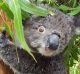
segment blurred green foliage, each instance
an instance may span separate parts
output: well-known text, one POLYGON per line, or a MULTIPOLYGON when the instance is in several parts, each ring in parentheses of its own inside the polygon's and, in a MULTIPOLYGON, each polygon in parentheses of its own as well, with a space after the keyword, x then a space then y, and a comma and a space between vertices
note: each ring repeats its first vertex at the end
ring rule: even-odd
MULTIPOLYGON (((80 14, 80 1, 78 0, 0 0, 0 8, 5 12, 6 12, 7 15, 10 20, 14 20, 14 27, 16 32, 16 36, 14 36, 18 38, 20 43, 24 49, 25 50, 35 59, 32 53, 31 54, 31 50, 28 46, 25 41, 23 32, 22 19, 24 19, 25 21, 25 19, 30 17, 29 14, 30 12, 30 14, 34 14, 40 16, 47 16, 49 14, 47 10, 44 9, 37 6, 36 6, 38 2, 39 3, 42 3, 47 4, 53 7, 54 8, 58 9, 62 11, 66 14, 72 15, 76 15, 75 16, 80 14), (34 5, 35 3, 36 5, 34 5)), ((79 57, 80 53, 80 35, 74 35, 67 46, 66 47, 64 52, 65 64, 68 66, 66 67, 70 67, 70 74, 80 74, 80 55, 79 57)), ((7 27, 8 30, 11 35, 12 33, 10 32, 12 32, 10 28, 7 27)), ((6 22, 5 23, 6 25, 6 22)))
POLYGON ((56 8, 64 12, 65 13, 67 13, 71 15, 76 15, 80 13, 80 1, 78 0, 37 0, 37 2, 47 4, 53 7, 54 8, 56 8))

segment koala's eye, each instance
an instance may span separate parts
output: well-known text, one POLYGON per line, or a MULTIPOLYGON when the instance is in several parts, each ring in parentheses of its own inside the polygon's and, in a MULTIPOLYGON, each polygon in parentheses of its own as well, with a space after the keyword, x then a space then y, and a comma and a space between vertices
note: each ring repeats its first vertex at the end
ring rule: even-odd
POLYGON ((43 26, 39 26, 38 29, 39 32, 44 32, 45 31, 45 27, 43 26))

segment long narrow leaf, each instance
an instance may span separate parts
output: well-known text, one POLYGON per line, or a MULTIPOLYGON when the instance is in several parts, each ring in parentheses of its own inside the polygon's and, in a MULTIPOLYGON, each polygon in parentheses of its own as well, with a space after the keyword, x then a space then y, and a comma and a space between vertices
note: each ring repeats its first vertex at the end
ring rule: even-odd
POLYGON ((9 7, 14 15, 14 26, 16 33, 16 37, 14 38, 18 38, 19 41, 23 49, 27 51, 34 59, 35 61, 35 59, 32 53, 31 54, 31 50, 26 43, 24 36, 23 30, 22 23, 21 11, 20 6, 18 0, 6 0, 6 1, 9 6, 9 7))
POLYGON ((7 15, 9 19, 13 19, 13 15, 8 6, 6 6, 8 5, 4 3, 1 5, 0 6, 4 12, 6 12, 7 15))
POLYGON ((75 15, 79 13, 80 13, 80 6, 79 6, 75 8, 69 13, 67 13, 71 15, 75 15))
POLYGON ((65 5, 60 5, 58 8, 61 10, 66 11, 74 9, 65 5))
POLYGON ((33 4, 28 1, 30 0, 19 0, 20 5, 22 10, 23 10, 32 14, 35 14, 39 16, 47 16, 48 15, 48 11, 47 10, 40 7, 36 6, 33 4))

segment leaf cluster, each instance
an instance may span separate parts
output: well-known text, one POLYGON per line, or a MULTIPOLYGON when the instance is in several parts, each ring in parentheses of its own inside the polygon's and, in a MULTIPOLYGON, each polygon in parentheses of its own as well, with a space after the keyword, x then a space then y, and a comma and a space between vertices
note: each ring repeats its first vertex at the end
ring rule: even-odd
POLYGON ((76 15, 80 13, 80 1, 78 0, 40 0, 42 3, 47 4, 62 11, 65 13, 68 13, 70 15, 76 15))
POLYGON ((23 19, 27 18, 22 16, 25 16, 23 15, 28 16, 28 14, 34 14, 40 16, 47 16, 48 15, 48 11, 44 9, 34 5, 35 4, 33 4, 28 0, 0 0, 0 13, 1 11, 5 12, 8 19, 8 21, 7 21, 3 18, 6 18, 1 15, 3 14, 0 14, 0 15, 2 18, 5 25, 5 27, 8 32, 14 40, 16 42, 17 39, 18 41, 19 42, 21 47, 31 55, 34 59, 35 61, 35 58, 31 52, 31 50, 28 46, 24 37, 23 28, 22 21, 22 17, 23 19))

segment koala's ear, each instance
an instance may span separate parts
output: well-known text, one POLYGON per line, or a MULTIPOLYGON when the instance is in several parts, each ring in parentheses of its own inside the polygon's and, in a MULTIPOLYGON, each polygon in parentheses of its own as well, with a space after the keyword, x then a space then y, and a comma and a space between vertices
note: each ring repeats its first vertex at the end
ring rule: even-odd
POLYGON ((67 16, 67 19, 75 33, 76 34, 78 34, 79 36, 80 32, 80 16, 67 16))

